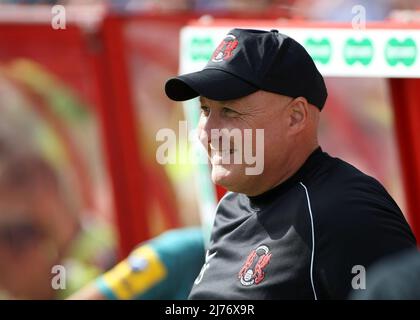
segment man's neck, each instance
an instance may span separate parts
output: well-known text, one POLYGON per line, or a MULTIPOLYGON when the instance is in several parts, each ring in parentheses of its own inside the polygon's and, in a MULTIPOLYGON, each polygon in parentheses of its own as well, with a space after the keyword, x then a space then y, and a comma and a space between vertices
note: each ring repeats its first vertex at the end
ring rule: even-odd
POLYGON ((271 176, 275 179, 270 179, 267 183, 263 185, 261 183, 261 187, 252 191, 253 192, 245 193, 249 196, 256 196, 261 194, 281 184, 291 177, 300 169, 311 154, 319 147, 318 143, 317 143, 303 150, 296 150, 290 154, 286 163, 282 165, 282 170, 278 171, 282 173, 278 176, 274 174, 266 173, 266 178, 271 176))

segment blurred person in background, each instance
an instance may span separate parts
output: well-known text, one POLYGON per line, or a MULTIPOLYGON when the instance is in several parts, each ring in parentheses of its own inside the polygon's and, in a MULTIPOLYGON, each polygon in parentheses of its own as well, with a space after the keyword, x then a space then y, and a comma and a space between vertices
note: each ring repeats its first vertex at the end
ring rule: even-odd
POLYGON ((0 141, 0 289, 3 293, 3 298, 34 299, 54 299, 57 293, 51 286, 52 266, 60 264, 77 232, 78 228, 77 212, 66 191, 62 189, 57 176, 49 164, 39 156, 24 149, 16 151, 16 145, 24 146, 17 141, 6 141, 0 141))
POLYGON ((32 150, 22 141, 18 142, 15 138, 8 141, 0 132, 0 299, 60 299, 65 298, 109 268, 115 263, 111 227, 97 219, 89 219, 81 214, 82 210, 75 191, 70 189, 70 184, 43 156, 32 150), (65 271, 61 282, 65 286, 53 288, 52 281, 58 272, 52 270, 54 266, 63 266, 65 271))
MULTIPOLYGON (((77 99, 61 87, 58 80, 53 78, 42 68, 27 61, 20 61, 20 72, 13 73, 9 68, 0 69, 0 90, 2 94, 0 101, 0 190, 0 299, 63 299, 93 280, 93 285, 89 285, 77 295, 86 299, 103 298, 116 298, 120 299, 135 298, 166 298, 179 299, 186 298, 194 280, 200 269, 204 258, 203 236, 199 228, 167 232, 134 250, 130 257, 102 276, 99 275, 109 269, 116 263, 111 221, 102 216, 110 208, 101 206, 88 207, 83 201, 82 193, 74 167, 71 162, 68 147, 48 120, 43 118, 38 101, 27 92, 34 87, 48 97, 54 93, 45 108, 53 108, 67 100, 66 112, 60 116, 61 129, 78 142, 82 141, 76 133, 89 132, 88 116, 77 99), (52 284, 56 275, 53 271, 53 266, 63 265, 65 288, 54 289, 52 284), (30 79, 27 91, 16 90, 12 75, 19 76, 20 82, 30 79), (132 285, 132 291, 124 291, 127 283, 132 285), (92 210, 100 211, 97 215, 92 210)), ((109 193, 95 193, 95 201, 110 197, 109 193)), ((93 141, 86 155, 94 164, 93 141)), ((91 183, 93 189, 103 185, 91 183)), ((86 169, 87 174, 91 173, 93 166, 86 169)), ((82 143, 73 147, 86 148, 82 143)))

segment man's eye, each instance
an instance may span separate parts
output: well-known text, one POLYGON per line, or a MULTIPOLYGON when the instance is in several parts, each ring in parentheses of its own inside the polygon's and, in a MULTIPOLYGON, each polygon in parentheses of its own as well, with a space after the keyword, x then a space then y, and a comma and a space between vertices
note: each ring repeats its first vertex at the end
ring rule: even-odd
POLYGON ((224 107, 226 108, 222 108, 224 109, 222 110, 225 115, 229 116, 233 116, 238 115, 238 111, 237 113, 235 110, 228 108, 224 107))
POLYGON ((201 111, 203 115, 208 116, 210 112, 210 111, 209 107, 203 106, 201 106, 201 111))

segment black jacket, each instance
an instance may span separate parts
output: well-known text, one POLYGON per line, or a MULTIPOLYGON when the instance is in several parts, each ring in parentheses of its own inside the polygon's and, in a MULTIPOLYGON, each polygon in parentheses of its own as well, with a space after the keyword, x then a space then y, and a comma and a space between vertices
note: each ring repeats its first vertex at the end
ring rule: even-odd
POLYGON ((329 156, 318 147, 299 170, 285 182, 258 196, 254 197, 228 192, 218 205, 207 258, 190 294, 190 299, 346 299, 353 288, 352 281, 362 267, 366 269, 374 262, 388 255, 417 246, 415 238, 398 206, 378 181, 366 175, 344 161, 329 156))

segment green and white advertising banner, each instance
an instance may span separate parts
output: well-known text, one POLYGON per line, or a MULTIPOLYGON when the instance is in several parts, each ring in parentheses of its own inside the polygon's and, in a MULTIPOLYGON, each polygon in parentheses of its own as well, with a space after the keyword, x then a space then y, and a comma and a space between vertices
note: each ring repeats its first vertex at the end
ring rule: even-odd
MULTIPOLYGON (((341 28, 295 28, 270 26, 258 28, 268 30, 273 29, 290 36, 303 45, 312 57, 321 73, 325 76, 338 77, 375 77, 420 78, 420 30, 412 29, 368 29, 361 30, 341 28)), ((213 51, 231 28, 227 27, 198 27, 193 26, 184 28, 181 32, 180 73, 196 71, 202 69, 210 57, 213 51)))

